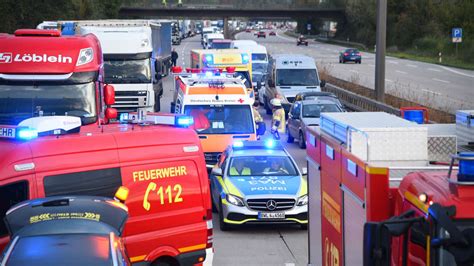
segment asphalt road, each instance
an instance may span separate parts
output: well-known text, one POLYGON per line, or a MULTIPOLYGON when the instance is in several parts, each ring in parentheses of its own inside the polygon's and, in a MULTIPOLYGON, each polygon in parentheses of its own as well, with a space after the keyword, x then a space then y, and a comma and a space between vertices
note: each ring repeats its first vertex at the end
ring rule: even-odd
MULTIPOLYGON (((387 93, 444 110, 453 111, 463 109, 474 109, 474 92, 473 88, 474 76, 474 71, 465 70, 409 60, 386 57, 386 75, 385 84, 387 93)), ((335 77, 356 83, 373 89, 375 81, 375 53, 362 53, 362 64, 356 64, 352 63, 340 64, 338 59, 339 53, 347 47, 311 41, 308 47, 304 46, 296 46, 296 39, 287 36, 278 31, 276 36, 268 36, 264 38, 256 38, 253 33, 244 33, 237 34, 236 39, 252 39, 265 46, 270 54, 294 53, 303 54, 313 57, 316 61, 320 71, 326 71, 335 77)))
MULTIPOLYGON (((244 226, 229 232, 221 232, 219 229, 217 215, 214 215, 214 247, 215 251, 214 260, 214 265, 283 265, 287 266, 296 265, 307 265, 308 258, 307 230, 301 230, 299 226, 285 225, 262 225, 244 226)), ((179 54, 178 65, 185 67, 190 67, 190 53, 191 49, 201 49, 199 36, 183 40, 179 46, 173 46, 179 54)), ((172 77, 165 77, 164 84, 164 94, 161 101, 162 107, 162 111, 168 112, 170 109, 170 104, 174 87, 172 77)), ((286 135, 282 141, 287 149, 292 155, 299 165, 300 169, 306 165, 305 158, 305 150, 301 150, 296 143, 292 144, 286 144, 286 135)), ((262 108, 260 112, 264 118, 268 129, 270 124, 270 116, 266 115, 262 108)), ((263 137, 270 137, 269 133, 263 137)))

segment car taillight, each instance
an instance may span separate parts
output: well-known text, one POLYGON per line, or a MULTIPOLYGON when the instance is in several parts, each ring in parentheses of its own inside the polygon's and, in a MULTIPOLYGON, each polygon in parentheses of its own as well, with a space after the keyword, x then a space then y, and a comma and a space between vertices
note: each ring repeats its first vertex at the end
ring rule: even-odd
POLYGON ((349 54, 348 53, 344 53, 344 56, 348 56, 349 54))
POLYGON ((212 209, 208 209, 206 212, 206 216, 207 222, 206 220, 207 232, 207 236, 206 249, 208 248, 212 248, 213 244, 213 232, 212 213, 212 209))

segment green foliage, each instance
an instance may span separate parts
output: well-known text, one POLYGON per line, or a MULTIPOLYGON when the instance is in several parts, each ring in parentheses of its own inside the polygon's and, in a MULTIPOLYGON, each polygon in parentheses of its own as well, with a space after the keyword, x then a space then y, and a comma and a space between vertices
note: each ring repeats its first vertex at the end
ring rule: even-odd
POLYGON ((34 28, 43 21, 50 20, 66 20, 85 19, 116 18, 118 15, 118 11, 121 5, 122 0, 60 0, 0 0, 0 15, 2 18, 2 23, 0 23, 0 32, 6 32, 11 33, 19 28, 34 28))
MULTIPOLYGON (((455 45, 451 41, 450 35, 452 27, 463 27, 463 43, 459 44, 457 58, 471 62, 474 57, 474 10, 474 1, 456 0, 387 0, 387 46, 401 51, 408 51, 427 56, 437 56, 440 51, 445 55, 456 57, 455 45)), ((364 43, 371 48, 375 44, 376 32, 376 0, 345 0, 346 16, 347 21, 338 24, 338 35, 340 39, 364 43)))

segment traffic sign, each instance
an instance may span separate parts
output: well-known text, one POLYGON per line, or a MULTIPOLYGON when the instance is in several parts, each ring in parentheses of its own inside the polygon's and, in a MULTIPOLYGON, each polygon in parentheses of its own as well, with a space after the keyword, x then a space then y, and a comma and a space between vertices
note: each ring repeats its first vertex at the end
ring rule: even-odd
POLYGON ((462 28, 452 28, 452 41, 453 43, 457 43, 462 42, 462 28))
POLYGON ((310 31, 311 29, 311 24, 307 24, 307 30, 310 31))

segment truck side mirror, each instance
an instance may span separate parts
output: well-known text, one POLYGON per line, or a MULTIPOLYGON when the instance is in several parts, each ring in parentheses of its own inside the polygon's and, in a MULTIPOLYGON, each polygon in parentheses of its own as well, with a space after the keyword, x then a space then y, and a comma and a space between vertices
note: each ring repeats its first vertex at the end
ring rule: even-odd
POLYGON ((369 223, 364 224, 363 254, 363 266, 390 265, 391 253, 391 237, 390 233, 388 229, 384 224, 378 223, 369 223))
POLYGON ((118 115, 118 113, 116 109, 114 108, 108 107, 105 111, 105 117, 108 121, 109 120, 117 119, 118 115))
POLYGON ((115 104, 115 90, 113 86, 111 85, 105 85, 104 90, 104 100, 105 104, 109 106, 115 104))
POLYGON ((326 81, 325 80, 321 80, 320 85, 321 87, 325 87, 326 83, 326 81))
POLYGON ((307 167, 303 167, 302 170, 302 175, 304 176, 308 174, 308 171, 307 167))

